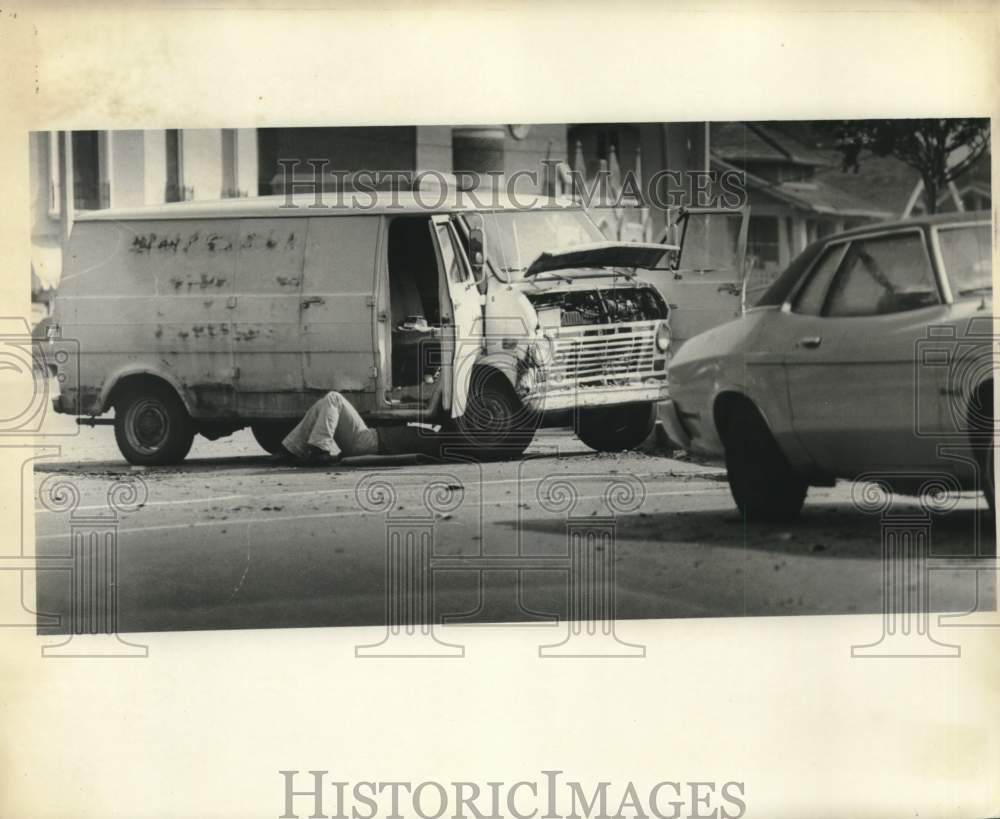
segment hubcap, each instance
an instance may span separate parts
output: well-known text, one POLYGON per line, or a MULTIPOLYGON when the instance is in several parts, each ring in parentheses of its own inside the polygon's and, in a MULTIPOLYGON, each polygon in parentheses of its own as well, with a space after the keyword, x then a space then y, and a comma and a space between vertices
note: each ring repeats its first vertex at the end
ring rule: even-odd
POLYGON ((149 455, 154 454, 161 449, 168 436, 170 428, 168 415, 166 409, 160 401, 148 398, 135 401, 129 408, 126 415, 125 431, 129 444, 139 452, 149 455))

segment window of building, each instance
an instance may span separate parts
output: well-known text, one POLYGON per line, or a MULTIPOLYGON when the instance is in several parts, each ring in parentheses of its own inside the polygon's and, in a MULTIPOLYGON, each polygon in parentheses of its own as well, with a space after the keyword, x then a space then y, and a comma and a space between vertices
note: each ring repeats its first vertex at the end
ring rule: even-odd
POLYGON ((761 264, 779 264, 779 237, 778 222, 776 217, 750 216, 748 230, 748 251, 761 264))
POLYGON ((964 209, 968 211, 989 210, 991 206, 991 199, 989 196, 974 190, 964 192, 961 197, 964 209))
POLYGON ((166 144, 166 179, 165 202, 176 202, 184 200, 183 175, 181 149, 181 140, 180 131, 176 129, 169 129, 165 132, 166 144))
POLYGON ((108 206, 109 194, 108 186, 103 177, 101 164, 101 152, 99 131, 73 131, 72 137, 73 189, 75 208, 79 210, 97 209, 108 206))

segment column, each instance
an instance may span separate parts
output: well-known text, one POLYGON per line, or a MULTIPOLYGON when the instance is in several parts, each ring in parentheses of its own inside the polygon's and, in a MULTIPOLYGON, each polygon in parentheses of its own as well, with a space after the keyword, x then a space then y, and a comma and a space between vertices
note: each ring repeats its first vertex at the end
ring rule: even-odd
POLYGON ((180 148, 183 186, 186 192, 185 199, 208 200, 221 198, 223 191, 222 166, 222 131, 218 129, 183 129, 180 136, 180 148))
POLYGON ((437 516, 458 509, 465 495, 450 488, 461 484, 455 476, 429 476, 423 495, 424 514, 399 515, 396 493, 392 483, 393 477, 370 473, 362 478, 355 487, 356 499, 363 510, 383 514, 385 518, 385 602, 386 634, 378 643, 355 645, 355 656, 360 658, 375 657, 464 657, 464 647, 445 643, 436 637, 433 604, 432 560, 437 516))
POLYGON ((110 206, 115 207, 128 207, 146 204, 145 139, 145 132, 138 130, 109 131, 111 149, 109 153, 110 167, 109 176, 110 192, 110 206))
POLYGON ((76 514, 80 496, 64 476, 52 475, 44 481, 39 491, 43 505, 52 511, 70 512, 70 549, 68 564, 70 581, 68 639, 61 643, 42 646, 43 657, 148 657, 148 646, 126 642, 117 632, 118 597, 117 542, 119 516, 122 512, 134 511, 144 504, 148 494, 144 483, 137 479, 119 479, 110 485, 107 495, 109 511, 96 514, 76 514))
POLYGON ((629 475, 606 479, 602 499, 607 511, 604 515, 575 514, 579 499, 578 485, 595 479, 593 475, 558 475, 539 482, 537 490, 539 503, 548 511, 566 514, 566 546, 568 586, 567 635, 563 641, 539 646, 539 656, 547 658, 588 657, 645 657, 645 646, 623 642, 615 632, 615 566, 617 515, 636 511, 645 500, 645 488, 640 480, 629 475))
POLYGON ((878 513, 881 519, 882 566, 882 636, 873 643, 851 645, 851 656, 856 658, 889 657, 909 658, 926 657, 960 657, 960 646, 938 642, 930 632, 928 557, 930 553, 932 514, 937 508, 928 493, 920 494, 920 511, 896 513, 892 511, 893 495, 886 485, 869 476, 863 476, 852 488, 852 500, 861 511, 878 513))

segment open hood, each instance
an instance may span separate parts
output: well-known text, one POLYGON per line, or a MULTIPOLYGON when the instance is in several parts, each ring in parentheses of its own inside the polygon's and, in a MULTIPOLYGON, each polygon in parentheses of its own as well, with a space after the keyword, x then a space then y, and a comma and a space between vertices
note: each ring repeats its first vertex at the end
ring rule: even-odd
POLYGON ((677 250, 677 246, 662 244, 627 242, 599 242, 591 244, 579 245, 557 253, 542 252, 523 273, 526 278, 544 272, 580 268, 620 267, 649 269, 656 267, 666 253, 672 250, 677 250))

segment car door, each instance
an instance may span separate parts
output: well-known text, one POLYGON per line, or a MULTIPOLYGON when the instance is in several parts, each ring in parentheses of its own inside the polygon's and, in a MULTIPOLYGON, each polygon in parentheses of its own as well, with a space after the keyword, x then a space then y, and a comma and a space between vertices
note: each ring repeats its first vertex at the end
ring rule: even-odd
POLYGON ((440 277, 442 339, 442 368, 441 383, 443 407, 450 411, 451 417, 460 417, 465 411, 472 369, 482 349, 483 324, 482 301, 478 286, 472 277, 469 264, 450 217, 446 215, 437 215, 431 218, 430 227, 437 254, 440 277))
POLYGON ((744 308, 744 263, 747 235, 748 209, 690 208, 684 210, 676 222, 661 238, 661 244, 674 237, 680 248, 672 269, 649 274, 670 306, 671 333, 675 348, 689 338, 739 316, 744 308))
POLYGON ((933 442, 916 434, 917 400, 931 400, 924 390, 918 399, 915 360, 918 342, 924 338, 927 324, 942 319, 945 310, 921 230, 915 230, 857 238, 848 242, 834 243, 820 256, 806 280, 785 309, 785 364, 793 431, 823 471, 846 477, 874 468, 915 467, 933 462, 933 442))

